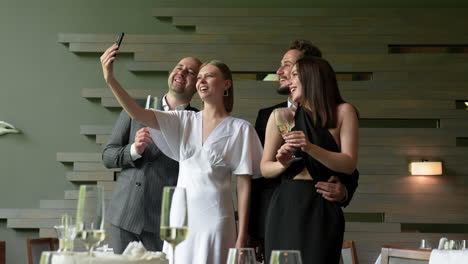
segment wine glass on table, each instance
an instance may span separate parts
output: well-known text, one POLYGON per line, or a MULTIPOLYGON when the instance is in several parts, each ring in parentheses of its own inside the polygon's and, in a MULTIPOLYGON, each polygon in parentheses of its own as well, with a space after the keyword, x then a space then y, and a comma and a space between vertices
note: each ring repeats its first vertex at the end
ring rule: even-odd
POLYGON ((255 252, 253 248, 230 248, 228 254, 228 259, 226 264, 256 264, 256 259, 255 252))
MULTIPOLYGON (((289 108, 278 108, 274 110, 274 115, 276 124, 279 132, 283 135, 289 132, 291 132, 292 129, 295 125, 294 110, 293 110, 289 108)), ((293 152, 291 162, 294 162, 302 159, 302 157, 297 157, 293 152)))
POLYGON ((81 185, 79 191, 79 195, 77 208, 76 225, 76 238, 82 240, 91 257, 94 247, 96 246, 105 239, 104 220, 104 216, 105 212, 104 207, 104 191, 102 186, 92 185, 81 185))
POLYGON ((302 264, 302 262, 301 255, 299 250, 273 250, 271 256, 270 260, 270 264, 302 264))
POLYGON ((172 245, 172 264, 175 264, 175 249, 178 244, 185 240, 188 232, 188 214, 186 190, 180 187, 164 187, 163 192, 161 211, 160 232, 160 238, 168 243, 172 245))

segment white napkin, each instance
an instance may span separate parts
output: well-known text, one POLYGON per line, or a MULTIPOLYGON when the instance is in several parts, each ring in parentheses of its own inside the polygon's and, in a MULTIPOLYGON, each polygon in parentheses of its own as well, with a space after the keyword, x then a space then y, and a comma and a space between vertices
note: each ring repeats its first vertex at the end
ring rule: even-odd
POLYGON ((431 254, 429 262, 429 264, 457 264, 468 263, 468 250, 438 250, 434 249, 431 254))
POLYGON ((130 243, 129 243, 127 247, 121 255, 126 256, 132 259, 146 260, 157 259, 165 259, 166 257, 165 253, 161 252, 159 252, 147 251, 143 244, 140 242, 135 241, 130 243))

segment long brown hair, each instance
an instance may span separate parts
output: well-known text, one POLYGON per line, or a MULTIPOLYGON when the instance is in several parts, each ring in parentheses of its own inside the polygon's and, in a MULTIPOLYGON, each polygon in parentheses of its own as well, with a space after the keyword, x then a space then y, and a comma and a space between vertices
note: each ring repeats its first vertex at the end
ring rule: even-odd
POLYGON ((232 74, 230 68, 223 62, 219 60, 210 60, 212 61, 205 62, 200 68, 200 69, 207 65, 212 65, 218 68, 222 74, 225 80, 229 80, 231 81, 231 85, 227 90, 227 95, 223 96, 223 101, 225 109, 228 113, 231 113, 233 109, 234 99, 234 95, 232 74))
POLYGON ((333 69, 327 61, 318 57, 303 57, 296 62, 297 68, 299 75, 299 79, 302 85, 303 93, 301 100, 303 105, 307 107, 311 111, 315 126, 326 128, 336 128, 337 124, 337 111, 338 105, 345 103, 341 96, 338 86, 335 73, 333 69))

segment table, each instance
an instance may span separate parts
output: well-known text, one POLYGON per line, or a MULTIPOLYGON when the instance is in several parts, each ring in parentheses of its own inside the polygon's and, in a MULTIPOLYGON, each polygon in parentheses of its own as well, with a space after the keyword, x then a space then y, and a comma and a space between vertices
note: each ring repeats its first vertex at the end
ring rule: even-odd
POLYGON ((457 264, 468 263, 468 249, 462 250, 440 250, 434 249, 431 254, 429 262, 429 264, 457 264))
POLYGON ((140 255, 122 255, 106 252, 94 252, 93 256, 89 256, 87 252, 66 252, 44 251, 41 256, 41 264, 169 264, 168 260, 165 258, 165 254, 161 252, 153 252, 147 251, 140 255))

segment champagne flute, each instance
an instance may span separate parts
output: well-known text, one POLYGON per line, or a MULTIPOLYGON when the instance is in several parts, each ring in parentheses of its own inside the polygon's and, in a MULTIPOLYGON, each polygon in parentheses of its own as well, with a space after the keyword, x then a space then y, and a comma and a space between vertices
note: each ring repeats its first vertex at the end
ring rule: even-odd
POLYGON ((253 248, 230 248, 228 254, 228 259, 226 264, 256 264, 256 259, 255 252, 253 248))
POLYGON ((91 257, 94 247, 96 246, 105 239, 104 220, 104 191, 102 186, 90 185, 80 185, 76 221, 76 237, 82 240, 91 257))
POLYGON ((302 261, 300 251, 296 250, 273 250, 271 256, 270 260, 270 264, 302 264, 302 261))
MULTIPOLYGON (((293 110, 289 108, 279 108, 274 110, 274 115, 277 127, 279 132, 283 135, 289 132, 291 132, 292 128, 295 126, 295 122, 293 110)), ((293 152, 291 162, 294 162, 302 159, 302 157, 297 157, 293 152)))
POLYGON ((175 249, 178 244, 185 240, 188 232, 188 213, 186 192, 185 188, 177 187, 164 187, 163 192, 161 211, 160 232, 160 238, 168 243, 172 245, 172 264, 175 264, 175 249))
POLYGON ((61 216, 61 225, 55 225, 54 227, 57 233, 57 237, 59 240, 59 249, 56 251, 60 252, 73 251, 74 241, 74 240, 76 236, 76 227, 72 225, 72 219, 70 215, 66 214, 65 214, 61 216))

